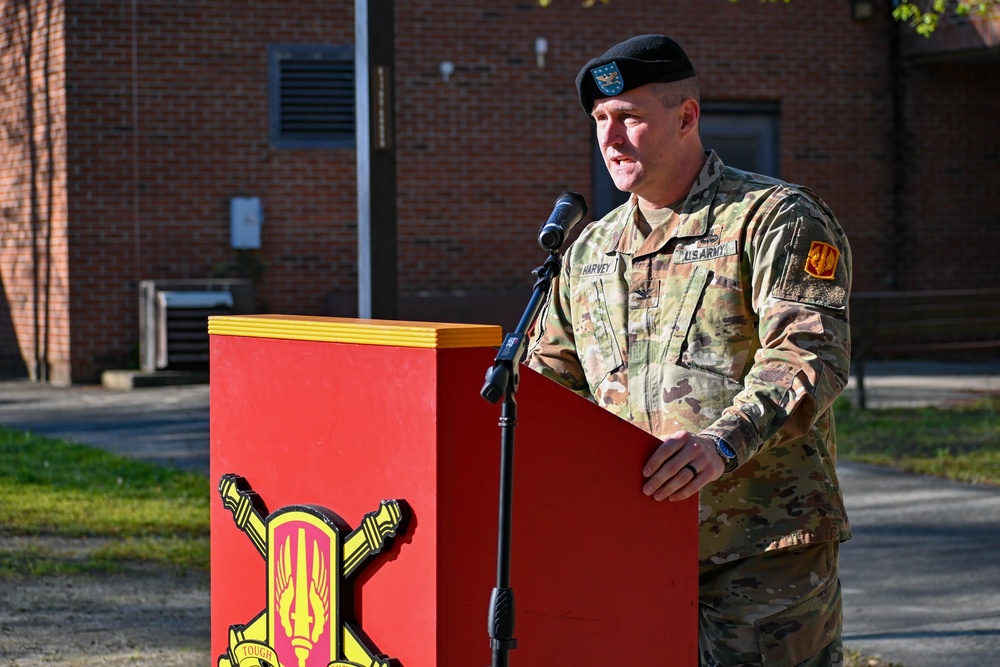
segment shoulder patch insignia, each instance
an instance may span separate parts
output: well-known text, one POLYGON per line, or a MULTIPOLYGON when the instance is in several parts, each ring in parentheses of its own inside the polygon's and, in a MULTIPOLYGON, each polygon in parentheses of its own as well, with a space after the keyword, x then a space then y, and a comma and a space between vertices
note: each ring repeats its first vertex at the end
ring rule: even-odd
POLYGON ((840 251, 832 245, 819 241, 812 241, 808 254, 805 261, 804 269, 808 274, 820 279, 827 280, 831 280, 835 278, 840 251))
POLYGON ((843 249, 835 245, 834 235, 823 225, 809 219, 799 218, 788 232, 787 240, 783 241, 783 248, 788 254, 781 261, 781 274, 777 278, 773 288, 773 296, 786 300, 814 305, 842 311, 846 308, 850 285, 850 254, 846 242, 843 249))
POLYGON ((595 80, 598 89, 604 94, 608 96, 614 96, 622 92, 624 86, 624 82, 620 71, 614 61, 612 63, 591 69, 591 73, 595 80))

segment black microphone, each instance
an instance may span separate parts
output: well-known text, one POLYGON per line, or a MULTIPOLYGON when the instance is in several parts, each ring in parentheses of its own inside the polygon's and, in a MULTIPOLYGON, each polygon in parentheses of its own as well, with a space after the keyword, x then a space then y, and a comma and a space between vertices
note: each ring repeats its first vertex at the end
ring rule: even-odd
POLYGON ((555 201, 554 208, 547 221, 540 229, 538 235, 538 242, 543 249, 552 252, 559 250, 571 228, 587 214, 588 210, 584 197, 578 193, 566 192, 555 201))

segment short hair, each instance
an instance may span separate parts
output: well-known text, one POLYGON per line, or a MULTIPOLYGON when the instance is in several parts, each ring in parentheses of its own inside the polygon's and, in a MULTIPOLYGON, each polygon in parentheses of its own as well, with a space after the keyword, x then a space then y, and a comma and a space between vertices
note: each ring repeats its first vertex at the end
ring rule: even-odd
POLYGON ((679 81, 663 83, 659 82, 651 84, 653 86, 656 97, 668 108, 679 105, 682 101, 689 98, 694 99, 700 106, 701 100, 700 87, 698 83, 697 77, 690 77, 679 81))

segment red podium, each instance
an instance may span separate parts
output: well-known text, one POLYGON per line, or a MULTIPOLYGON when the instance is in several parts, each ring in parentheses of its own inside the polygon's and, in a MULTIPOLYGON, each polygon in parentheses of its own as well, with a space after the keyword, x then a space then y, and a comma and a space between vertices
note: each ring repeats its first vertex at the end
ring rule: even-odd
MULTIPOLYGON (((491 663, 487 622, 490 592, 495 584, 500 453, 499 408, 478 394, 503 336, 498 327, 270 315, 211 317, 211 478, 214 486, 211 510, 213 660, 224 666, 399 665, 403 667, 482 667, 491 663)), ((658 665, 681 667, 697 665, 697 502, 657 503, 641 494, 643 463, 657 443, 656 439, 525 367, 519 388, 514 471, 511 583, 516 599, 514 666, 658 665)))

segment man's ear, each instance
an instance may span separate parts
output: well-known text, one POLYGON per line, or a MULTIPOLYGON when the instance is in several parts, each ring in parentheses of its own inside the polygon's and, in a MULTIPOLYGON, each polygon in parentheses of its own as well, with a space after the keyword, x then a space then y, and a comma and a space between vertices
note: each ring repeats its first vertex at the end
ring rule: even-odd
POLYGON ((686 135, 693 131, 697 132, 700 116, 700 104, 693 98, 687 98, 681 103, 679 112, 681 120, 680 130, 682 135, 686 135))

